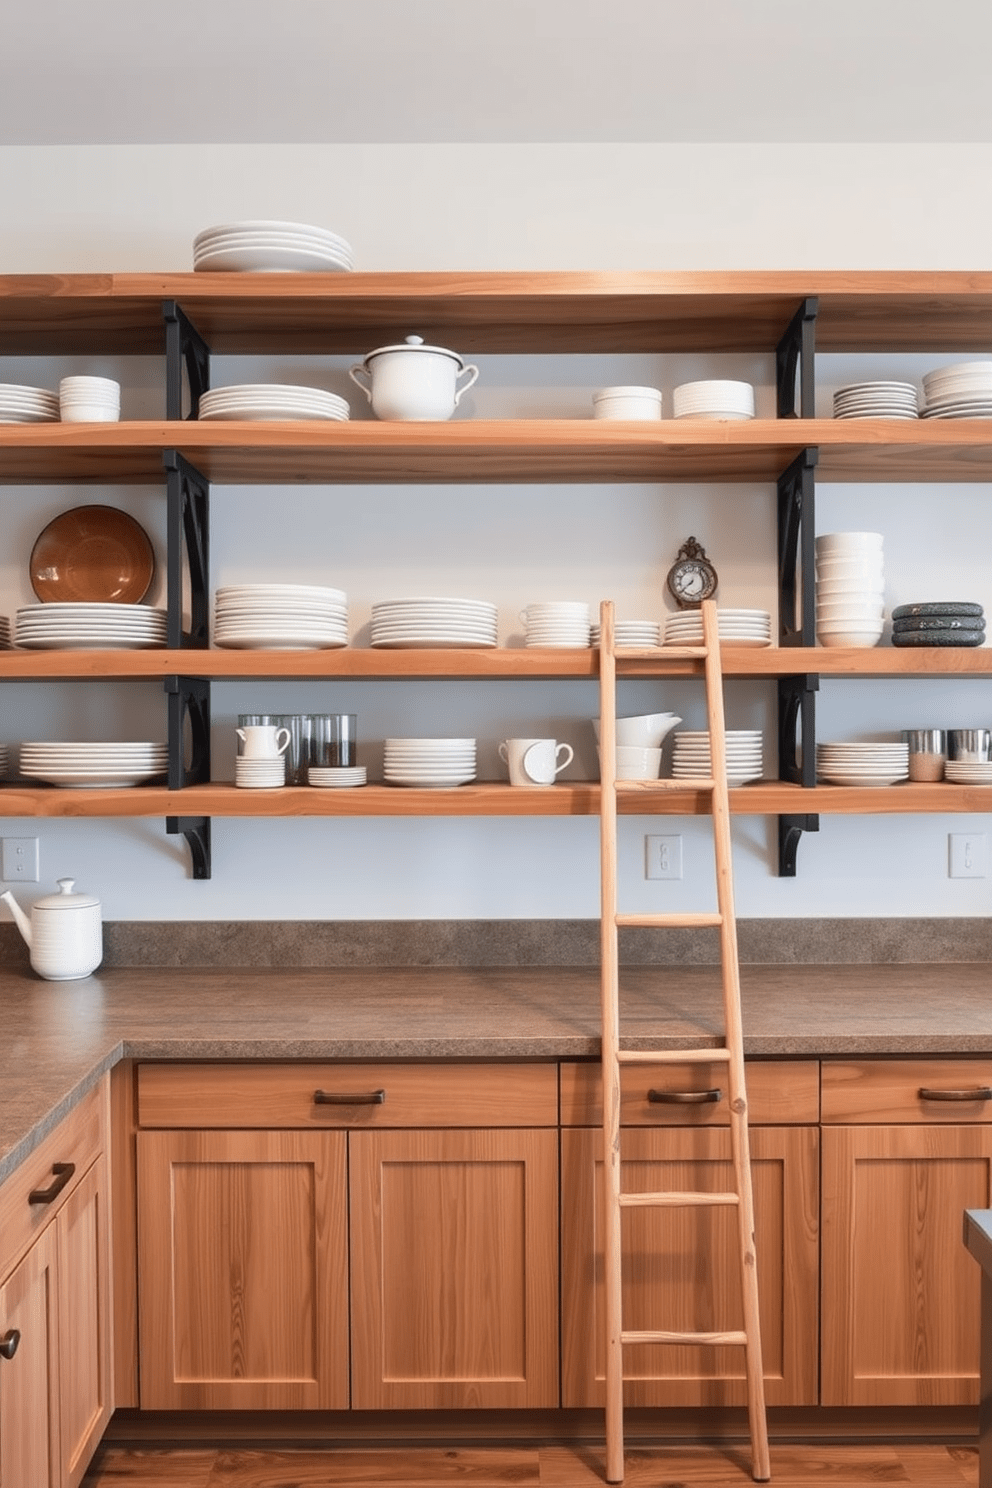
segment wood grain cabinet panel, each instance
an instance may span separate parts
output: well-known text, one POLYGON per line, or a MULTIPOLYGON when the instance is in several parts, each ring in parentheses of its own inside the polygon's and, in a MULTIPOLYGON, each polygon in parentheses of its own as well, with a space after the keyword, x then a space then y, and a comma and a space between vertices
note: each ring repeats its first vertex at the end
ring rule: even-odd
POLYGON ((352 1404, 357 1409, 408 1408, 549 1407, 558 1405, 558 1282, 557 1133, 553 1130, 509 1130, 357 1132, 349 1137, 352 1238, 352 1404))
POLYGON ((144 1131, 138 1134, 140 1404, 144 1409, 340 1409, 348 1406, 348 1356, 346 1138, 344 1133, 144 1131))
POLYGON ((110 1280, 110 1198, 107 1160, 101 1154, 68 1199, 57 1217, 59 1297, 59 1409, 63 1488, 77 1488, 108 1424, 113 1410, 110 1280))
POLYGON ((0 1358, 0 1488, 61 1488, 59 1437, 57 1250, 55 1231, 51 1225, 38 1239, 0 1289, 0 1336, 20 1334, 13 1358, 0 1358))

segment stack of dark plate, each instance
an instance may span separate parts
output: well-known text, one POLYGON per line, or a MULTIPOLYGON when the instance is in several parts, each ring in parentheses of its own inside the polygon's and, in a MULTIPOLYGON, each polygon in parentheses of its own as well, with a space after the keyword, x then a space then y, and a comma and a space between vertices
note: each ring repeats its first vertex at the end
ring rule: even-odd
POLYGON ((985 623, 982 605, 974 602, 949 601, 945 602, 923 602, 896 606, 892 611, 892 644, 897 647, 981 647, 985 640, 985 623))

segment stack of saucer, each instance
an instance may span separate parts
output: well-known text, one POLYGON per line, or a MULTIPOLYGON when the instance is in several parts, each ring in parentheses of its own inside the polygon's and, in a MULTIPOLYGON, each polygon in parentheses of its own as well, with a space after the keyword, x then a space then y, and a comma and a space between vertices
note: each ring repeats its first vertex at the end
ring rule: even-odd
POLYGON ((884 623, 884 571, 882 534, 869 532, 840 532, 818 536, 815 541, 816 599, 816 624, 818 640, 826 647, 873 647, 881 639, 884 623))
POLYGON ((384 753, 384 778, 387 784, 427 789, 455 787, 473 781, 476 774, 476 740, 472 738, 386 738, 384 753))
POLYGON ((414 597, 377 602, 372 605, 371 626, 371 643, 373 647, 394 648, 489 648, 497 645, 497 606, 488 602, 468 599, 437 597, 414 597))
POLYGON ((531 647, 589 648, 591 632, 589 604, 583 602, 565 601, 550 601, 529 604, 519 615, 525 628, 525 644, 531 647))
POLYGON ((165 774, 168 767, 168 750, 166 745, 153 742, 62 742, 38 741, 23 743, 20 748, 20 768, 22 775, 60 786, 116 788, 132 786, 165 774))
POLYGON ((308 784, 313 787, 324 788, 350 788, 367 785, 367 770, 365 766, 317 766, 311 765, 308 769, 308 784))
POLYGON ((249 756, 238 755, 235 762, 235 785, 239 787, 260 789, 283 787, 286 782, 286 765, 284 755, 281 754, 269 757, 255 755, 249 756))
POLYGON ((215 599, 214 643, 223 649, 300 650, 340 647, 348 644, 348 619, 347 596, 344 591, 324 586, 275 583, 231 585, 218 588, 215 599))
POLYGON ((921 417, 939 419, 966 418, 992 418, 992 362, 976 361, 956 364, 935 370, 922 378, 925 402, 921 417))
POLYGON ((44 389, 14 384, 0 384, 0 424, 20 424, 59 421, 60 415, 59 398, 57 394, 44 389))
POLYGON ((343 398, 321 389, 277 384, 245 384, 214 389, 201 394, 197 416, 201 420, 235 420, 258 421, 300 420, 348 420, 351 408, 343 398))
POLYGON ((112 379, 92 376, 70 376, 61 379, 59 386, 60 419, 65 422, 114 422, 120 419, 121 395, 120 383, 112 379))
MULTIPOLYGON (((644 648, 657 647, 660 643, 660 623, 644 620, 618 621, 614 624, 614 640, 617 647, 644 648)), ((593 623, 590 628, 590 642, 593 647, 600 646, 601 630, 599 623, 593 623)))
POLYGON ((818 778, 832 784, 866 787, 892 785, 909 779, 909 745, 905 742, 839 742, 818 744, 816 749, 818 778))
POLYGON ((892 644, 896 647, 981 647, 985 640, 985 622, 982 604, 973 602, 948 601, 944 602, 921 602, 896 606, 892 611, 892 644))
POLYGON ((992 785, 992 761, 969 761, 948 759, 944 762, 943 777, 948 782, 965 785, 992 785))
POLYGON ((712 420, 745 420, 755 418, 754 386, 746 382, 726 380, 706 380, 682 384, 673 390, 673 413, 675 418, 690 418, 712 420))
MULTIPOLYGON (((721 643, 749 647, 765 647, 771 645, 771 612, 754 609, 727 609, 718 609, 718 636, 721 643)), ((670 616, 666 621, 664 642, 666 646, 690 646, 701 644, 703 639, 702 615, 700 609, 689 609, 670 616)))
POLYGON ((837 389, 833 396, 833 416, 838 419, 878 418, 915 419, 919 418, 918 395, 915 385, 897 381, 873 381, 848 385, 837 389))
MULTIPOLYGON (((763 759, 763 734, 761 729, 748 730, 727 730, 725 738, 725 746, 728 786, 737 787, 761 779, 763 759)), ((672 778, 692 779, 709 777, 711 773, 710 739, 708 731, 681 731, 674 734, 672 778)))
POLYGON ((353 252, 346 240, 325 228, 292 222, 264 220, 248 220, 208 227, 195 236, 193 246, 194 271, 222 271, 267 272, 287 271, 314 272, 349 270, 353 269, 353 252))

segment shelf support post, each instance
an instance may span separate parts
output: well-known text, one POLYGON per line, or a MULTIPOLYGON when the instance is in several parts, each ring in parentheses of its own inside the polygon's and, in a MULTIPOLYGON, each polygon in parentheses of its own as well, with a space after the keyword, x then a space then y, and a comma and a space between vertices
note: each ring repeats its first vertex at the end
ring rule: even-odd
POLYGON ((804 448, 777 481, 777 526, 779 594, 779 645, 812 647, 815 643, 815 470, 819 451, 814 447, 804 448))
POLYGON ((815 297, 806 297, 801 303, 776 349, 777 417, 782 418, 813 418, 815 413, 815 324, 819 300, 815 297), (797 366, 799 373, 799 411, 796 410, 796 380, 797 366))
POLYGON ((208 345, 176 301, 166 299, 162 305, 166 345, 166 419, 170 420, 182 420, 183 382, 183 370, 185 366, 190 395, 191 408, 188 417, 194 420, 198 415, 200 397, 210 387, 210 351, 208 345))
POLYGON ((166 450, 163 454, 166 477, 167 511, 167 643, 170 649, 180 649, 184 644, 182 622, 184 554, 189 577, 190 609, 190 627, 187 646, 204 650, 209 644, 208 592, 209 580, 209 482, 176 450, 166 450))

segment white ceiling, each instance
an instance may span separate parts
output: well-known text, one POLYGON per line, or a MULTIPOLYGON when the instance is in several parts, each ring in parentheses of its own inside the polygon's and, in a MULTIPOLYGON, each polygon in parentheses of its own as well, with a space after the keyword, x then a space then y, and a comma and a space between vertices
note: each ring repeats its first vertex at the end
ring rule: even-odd
POLYGON ((0 56, 0 144, 527 142, 986 142, 992 140, 988 69, 992 46, 991 0, 547 0, 238 0, 13 0, 5 8, 0 56))

